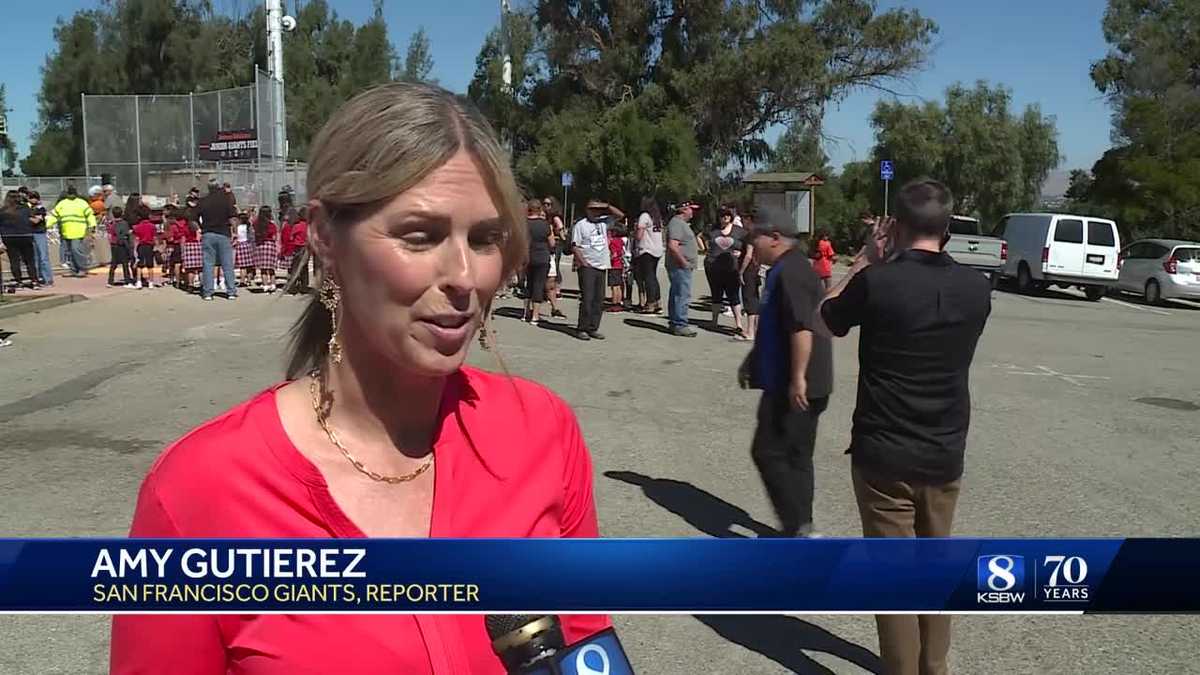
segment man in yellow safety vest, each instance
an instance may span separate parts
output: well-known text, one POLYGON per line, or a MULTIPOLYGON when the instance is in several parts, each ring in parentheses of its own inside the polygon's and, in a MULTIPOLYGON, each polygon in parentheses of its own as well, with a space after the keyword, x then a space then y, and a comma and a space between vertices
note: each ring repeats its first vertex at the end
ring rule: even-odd
POLYGON ((58 201, 48 216, 47 223, 48 227, 58 227, 60 235, 60 246, 67 247, 73 275, 79 277, 87 277, 88 255, 85 239, 95 230, 97 224, 93 209, 87 201, 79 197, 75 185, 68 185, 66 197, 58 201))

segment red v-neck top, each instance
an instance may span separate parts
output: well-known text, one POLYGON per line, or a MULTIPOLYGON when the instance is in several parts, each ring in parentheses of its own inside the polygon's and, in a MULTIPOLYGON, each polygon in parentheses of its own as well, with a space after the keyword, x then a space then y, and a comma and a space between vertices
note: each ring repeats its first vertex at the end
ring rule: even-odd
MULTIPOLYGON (((440 430, 434 443, 436 468, 431 527, 431 537, 597 537, 598 529, 592 490, 592 466, 574 414, 563 401, 538 384, 465 367, 449 379, 441 405, 440 430)), ((111 673, 151 673, 293 675, 302 673, 475 675, 506 672, 491 650, 482 616, 442 615, 155 615, 113 617, 111 673)), ((277 385, 194 430, 165 450, 149 471, 138 497, 130 537, 244 537, 351 538, 365 536, 336 504, 320 471, 289 441, 276 408, 277 385)), ((606 616, 566 616, 561 618, 569 643, 610 625, 606 616)))

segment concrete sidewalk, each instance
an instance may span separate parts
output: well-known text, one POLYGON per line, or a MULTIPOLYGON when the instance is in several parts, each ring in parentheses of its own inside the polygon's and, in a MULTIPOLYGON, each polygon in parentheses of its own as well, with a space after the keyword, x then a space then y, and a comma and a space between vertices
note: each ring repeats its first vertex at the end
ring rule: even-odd
POLYGON ((102 298, 133 291, 122 286, 107 287, 107 266, 90 270, 87 277, 78 278, 67 276, 70 272, 58 265, 54 271, 55 275, 53 285, 42 287, 36 291, 23 288, 18 289, 12 293, 2 293, 0 300, 0 319, 33 312, 38 312, 86 300, 102 298))

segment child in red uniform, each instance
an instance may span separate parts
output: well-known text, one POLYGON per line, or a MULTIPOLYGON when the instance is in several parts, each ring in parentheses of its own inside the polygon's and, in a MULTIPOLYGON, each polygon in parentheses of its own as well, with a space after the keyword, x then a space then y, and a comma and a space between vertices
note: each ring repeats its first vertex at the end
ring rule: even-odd
POLYGON ((138 280, 134 288, 152 288, 156 287, 155 254, 155 246, 158 236, 157 228, 150 218, 149 210, 144 206, 139 209, 129 209, 136 212, 132 219, 136 219, 136 223, 133 227, 133 232, 136 244, 138 275, 138 280))
POLYGON ((607 310, 611 312, 621 312, 623 307, 624 271, 624 260, 625 246, 623 238, 623 233, 619 227, 613 226, 608 229, 608 241, 611 267, 608 272, 608 285, 611 291, 610 302, 612 306, 607 310))
POLYGON ((253 225, 253 233, 255 244, 255 266, 260 274, 262 286, 267 293, 272 293, 276 290, 275 277, 275 267, 279 252, 277 240, 277 228, 272 218, 271 207, 263 206, 259 211, 253 225))
POLYGON ((813 269, 821 280, 826 290, 831 287, 832 264, 836 256, 827 231, 821 230, 818 234, 818 239, 811 255, 813 269))
POLYGON ((303 252, 307 245, 307 210, 304 206, 299 209, 291 209, 281 235, 282 242, 280 253, 280 259, 285 261, 285 266, 289 271, 289 278, 295 277, 297 283, 289 290, 294 293, 307 291, 309 282, 307 261, 304 260, 303 252))
MULTIPOLYGON (((182 247, 184 235, 179 226, 179 221, 183 215, 173 206, 168 206, 164 214, 164 231, 167 248, 166 262, 167 266, 167 272, 166 283, 179 287, 181 283, 182 247)), ((184 222, 186 229, 186 218, 182 218, 184 222)))
POLYGON ((203 257, 199 236, 199 229, 195 219, 195 210, 177 211, 176 226, 181 237, 183 285, 180 287, 187 291, 197 290, 195 282, 198 274, 202 267, 203 257))

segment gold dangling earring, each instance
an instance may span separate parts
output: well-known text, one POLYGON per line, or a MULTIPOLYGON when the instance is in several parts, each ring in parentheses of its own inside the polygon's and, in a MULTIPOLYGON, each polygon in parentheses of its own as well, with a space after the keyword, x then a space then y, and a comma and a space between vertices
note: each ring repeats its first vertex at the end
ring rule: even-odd
POLYGON ((319 301, 329 311, 331 318, 331 336, 328 343, 328 351, 331 362, 336 365, 341 363, 343 354, 339 339, 339 321, 338 310, 341 300, 340 286, 332 279, 330 274, 323 278, 319 293, 319 301))

